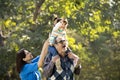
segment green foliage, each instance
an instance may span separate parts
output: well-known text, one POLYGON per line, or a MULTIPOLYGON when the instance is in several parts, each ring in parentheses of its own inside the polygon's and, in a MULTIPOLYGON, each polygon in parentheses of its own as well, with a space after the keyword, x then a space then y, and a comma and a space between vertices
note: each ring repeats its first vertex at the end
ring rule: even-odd
POLYGON ((40 54, 44 42, 48 37, 48 35, 51 31, 53 27, 53 15, 56 14, 60 17, 64 17, 68 19, 69 24, 67 32, 69 44, 70 48, 72 49, 74 53, 80 57, 82 66, 82 70, 80 75, 75 77, 76 79, 74 80, 119 80, 120 78, 120 45, 120 4, 119 0, 45 0, 40 9, 40 13, 38 15, 36 22, 33 21, 33 15, 35 11, 35 6, 36 4, 39 0, 6 0, 0 0, 0 29, 2 29, 3 35, 8 37, 4 40, 5 45, 2 48, 0 45, 0 80, 7 80, 7 78, 10 80, 18 80, 19 78, 17 73, 15 69, 15 57, 16 53, 19 49, 24 48, 32 52, 35 56, 39 54, 40 54))

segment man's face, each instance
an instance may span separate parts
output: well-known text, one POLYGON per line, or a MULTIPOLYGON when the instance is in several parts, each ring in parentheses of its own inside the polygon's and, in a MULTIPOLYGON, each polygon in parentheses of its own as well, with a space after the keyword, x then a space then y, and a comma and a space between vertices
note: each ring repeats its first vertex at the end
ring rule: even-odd
POLYGON ((68 46, 67 45, 67 41, 63 38, 58 38, 56 39, 57 43, 57 46, 61 55, 61 53, 64 54, 65 54, 65 50, 66 51, 68 46))

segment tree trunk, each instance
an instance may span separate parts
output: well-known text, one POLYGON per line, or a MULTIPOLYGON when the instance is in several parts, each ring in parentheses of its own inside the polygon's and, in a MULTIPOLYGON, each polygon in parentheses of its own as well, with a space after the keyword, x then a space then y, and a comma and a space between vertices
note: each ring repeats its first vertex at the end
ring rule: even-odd
POLYGON ((40 8, 45 1, 46 0, 41 0, 38 2, 36 2, 36 6, 33 18, 33 21, 36 21, 38 15, 40 11, 40 8))
POLYGON ((3 47, 4 46, 4 42, 5 38, 2 34, 2 31, 0 31, 0 47, 3 47))

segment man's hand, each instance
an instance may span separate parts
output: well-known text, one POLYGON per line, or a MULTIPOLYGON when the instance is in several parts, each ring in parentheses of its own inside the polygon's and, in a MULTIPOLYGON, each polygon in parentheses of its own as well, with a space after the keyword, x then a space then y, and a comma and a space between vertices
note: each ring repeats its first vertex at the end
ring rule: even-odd
POLYGON ((55 63, 56 63, 57 59, 61 58, 58 56, 60 55, 57 55, 52 57, 52 62, 55 63))
POLYGON ((75 59, 74 62, 75 65, 73 66, 78 67, 80 64, 80 59, 78 58, 79 59, 75 59))
POLYGON ((55 63, 57 70, 62 71, 60 58, 59 55, 55 55, 57 56, 52 57, 52 61, 55 63))
POLYGON ((55 63, 57 70, 62 71, 61 63, 60 59, 61 58, 57 59, 56 63, 55 63))
POLYGON ((78 56, 71 52, 69 52, 68 55, 69 58, 72 59, 73 59, 74 65, 74 67, 76 67, 80 64, 80 60, 78 56))

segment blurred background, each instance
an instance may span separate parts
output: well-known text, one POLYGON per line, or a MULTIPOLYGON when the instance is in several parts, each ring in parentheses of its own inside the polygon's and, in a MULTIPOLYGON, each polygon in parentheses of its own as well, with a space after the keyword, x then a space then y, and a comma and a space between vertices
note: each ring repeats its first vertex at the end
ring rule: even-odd
POLYGON ((17 72, 16 71, 16 67, 15 63, 16 59, 16 53, 19 49, 24 48, 30 51, 36 56, 40 54, 44 42, 48 37, 49 33, 52 31, 53 25, 53 21, 54 15, 58 15, 58 17, 62 17, 67 18, 69 23, 67 31, 67 38, 69 42, 69 45, 73 52, 80 57, 82 66, 81 74, 77 76, 75 76, 75 80, 120 80, 120 0, 0 0, 0 80, 19 80, 19 77, 17 72))

